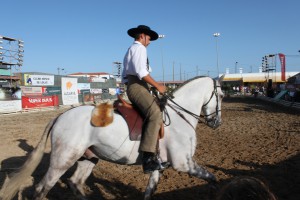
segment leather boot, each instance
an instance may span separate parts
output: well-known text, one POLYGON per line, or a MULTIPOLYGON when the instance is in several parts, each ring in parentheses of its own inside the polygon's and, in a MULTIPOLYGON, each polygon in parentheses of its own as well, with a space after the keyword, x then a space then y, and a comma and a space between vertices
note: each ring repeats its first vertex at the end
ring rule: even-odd
POLYGON ((153 153, 149 152, 143 152, 143 156, 142 160, 143 170, 145 174, 151 173, 156 170, 161 170, 161 166, 159 161, 158 160, 157 156, 153 153))

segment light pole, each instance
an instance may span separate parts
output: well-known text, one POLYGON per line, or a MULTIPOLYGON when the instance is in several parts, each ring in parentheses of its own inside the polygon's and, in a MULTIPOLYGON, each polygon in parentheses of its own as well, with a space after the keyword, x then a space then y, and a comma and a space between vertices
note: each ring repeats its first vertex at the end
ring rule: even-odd
POLYGON ((121 67, 122 63, 120 62, 116 61, 112 63, 114 64, 113 68, 113 76, 117 78, 115 79, 121 79, 122 69, 122 65, 121 67))
POLYGON ((219 63, 219 59, 218 56, 219 58, 218 53, 218 38, 220 35, 220 33, 214 33, 213 35, 216 39, 216 47, 217 61, 217 68, 218 78, 219 76, 219 65, 218 67, 219 63))
POLYGON ((57 68, 58 72, 58 75, 60 75, 60 71, 64 71, 64 68, 57 67, 59 68, 57 68))
MULTIPOLYGON (((165 86, 164 75, 165 77, 164 72, 164 67, 163 56, 163 52, 162 43, 161 46, 161 51, 162 63, 163 77, 163 83, 165 86)), ((165 36, 166 35, 160 34, 158 37, 161 39, 163 39, 165 36)))
POLYGON ((235 62, 235 73, 237 73, 237 68, 238 62, 235 62))

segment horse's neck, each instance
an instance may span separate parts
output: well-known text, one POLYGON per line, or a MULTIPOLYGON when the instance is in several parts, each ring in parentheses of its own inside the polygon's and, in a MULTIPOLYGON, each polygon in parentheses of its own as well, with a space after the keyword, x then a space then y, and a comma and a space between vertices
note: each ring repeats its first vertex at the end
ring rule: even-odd
MULTIPOLYGON (((195 80, 195 82, 185 86, 179 90, 174 93, 174 102, 183 108, 197 115, 200 115, 201 110, 203 103, 205 95, 208 93, 208 82, 203 79, 201 80, 195 80)), ((195 121, 196 124, 196 119, 190 115, 186 114, 182 112, 188 120, 195 121)))
POLYGON ((185 86, 176 92, 174 94, 174 101, 178 104, 184 108, 185 108, 192 112, 200 112, 203 104, 204 97, 208 90, 208 87, 202 84, 200 80, 198 80, 198 81, 192 84, 188 85, 185 86))

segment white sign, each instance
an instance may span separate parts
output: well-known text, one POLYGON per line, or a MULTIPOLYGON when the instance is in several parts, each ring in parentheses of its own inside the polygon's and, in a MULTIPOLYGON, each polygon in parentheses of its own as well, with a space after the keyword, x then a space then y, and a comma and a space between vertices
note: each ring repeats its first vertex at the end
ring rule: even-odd
POLYGON ((43 91, 42 87, 29 87, 21 86, 22 93, 24 96, 37 95, 42 95, 43 91))
POLYGON ((99 77, 90 77, 90 82, 106 82, 107 78, 99 77))
POLYGON ((79 83, 77 84, 78 90, 90 90, 90 83, 79 83))
POLYGON ((13 100, 9 101, 0 101, 0 113, 4 113, 17 112, 22 110, 22 105, 21 100, 13 100))
POLYGON ((116 95, 116 88, 109 88, 109 94, 112 95, 116 95))
POLYGON ((54 85, 54 76, 52 75, 38 75, 24 74, 25 86, 49 86, 54 85))
POLYGON ((102 94, 102 89, 98 88, 100 89, 95 88, 91 88, 93 89, 90 89, 90 92, 93 94, 102 94))
POLYGON ((62 93, 62 99, 63 105, 70 105, 77 104, 79 103, 78 98, 78 97, 77 78, 70 78, 62 77, 61 81, 62 93))

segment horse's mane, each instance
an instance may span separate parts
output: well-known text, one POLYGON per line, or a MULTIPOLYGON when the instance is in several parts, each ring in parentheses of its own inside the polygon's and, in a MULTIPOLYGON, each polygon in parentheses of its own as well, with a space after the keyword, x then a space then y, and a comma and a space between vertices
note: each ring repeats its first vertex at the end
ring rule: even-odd
POLYGON ((178 87, 173 90, 172 93, 173 94, 181 88, 190 82, 196 79, 208 77, 209 76, 197 76, 195 77, 194 77, 184 82, 182 83, 184 84, 182 84, 178 87))

